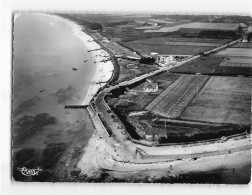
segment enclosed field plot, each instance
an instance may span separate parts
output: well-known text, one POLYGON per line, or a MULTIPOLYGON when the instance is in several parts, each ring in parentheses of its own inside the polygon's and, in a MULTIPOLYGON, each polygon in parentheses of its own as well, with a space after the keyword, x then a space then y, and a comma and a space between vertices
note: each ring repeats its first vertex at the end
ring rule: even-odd
POLYGON ((204 87, 201 91, 186 108, 182 113, 179 118, 185 120, 202 121, 226 124, 251 125, 251 92, 252 82, 251 78, 237 77, 211 77, 211 78, 204 87))
POLYGON ((252 71, 251 67, 248 63, 252 61, 252 58, 242 57, 232 57, 226 58, 222 56, 209 56, 211 57, 201 58, 197 59, 187 63, 177 68, 175 68, 169 71, 176 73, 193 73, 191 74, 198 73, 204 74, 219 75, 231 75, 229 76, 236 75, 241 75, 250 76, 252 75, 252 71))
POLYGON ((219 39, 201 38, 176 38, 166 37, 162 36, 164 37, 155 37, 146 39, 142 39, 134 41, 128 42, 131 43, 149 44, 175 44, 176 42, 181 43, 198 45, 196 44, 206 44, 207 47, 209 43, 209 46, 212 46, 213 44, 218 45, 224 44, 232 41, 230 40, 232 39, 219 39))
POLYGON ((220 65, 221 66, 237 67, 245 67, 252 68, 252 58, 238 57, 230 57, 232 58, 228 58, 224 59, 220 65))
POLYGON ((203 76, 185 75, 181 75, 177 80, 168 87, 147 106, 146 105, 145 109, 153 112, 161 116, 169 118, 173 118, 178 117, 183 110, 193 98, 200 90, 202 86, 204 86, 205 82, 208 80, 208 76, 203 76))
POLYGON ((231 47, 235 48, 252 48, 252 42, 243 42, 236 44, 231 47))
POLYGON ((142 64, 137 61, 134 61, 126 59, 121 59, 121 58, 116 61, 118 61, 118 65, 120 69, 119 72, 119 76, 117 81, 115 82, 121 82, 132 79, 138 76, 149 73, 150 72, 156 70, 158 70, 159 67, 156 65, 150 65, 142 64), (135 66, 134 67, 134 68, 131 67, 135 66))
POLYGON ((217 47, 230 41, 227 39, 222 40, 216 39, 197 39, 191 38, 193 39, 185 38, 177 38, 159 37, 155 37, 157 38, 152 38, 139 40, 128 42, 124 42, 125 45, 143 54, 149 54, 152 52, 156 52, 160 54, 181 55, 193 55, 210 50, 213 48, 217 47))
POLYGON ((146 44, 136 43, 138 44, 132 43, 124 43, 126 46, 131 48, 144 55, 148 55, 152 52, 156 52, 160 54, 173 55, 193 55, 210 50, 215 47, 197 46, 184 46, 160 44, 146 44))
POLYGON ((220 51, 215 54, 215 55, 219 56, 234 57, 251 57, 252 59, 252 48, 228 48, 224 50, 222 50, 220 51))

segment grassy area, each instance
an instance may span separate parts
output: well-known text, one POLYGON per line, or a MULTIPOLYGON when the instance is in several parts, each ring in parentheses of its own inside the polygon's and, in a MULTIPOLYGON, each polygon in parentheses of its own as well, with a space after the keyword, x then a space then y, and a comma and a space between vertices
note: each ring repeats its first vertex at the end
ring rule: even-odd
POLYGON ((211 56, 210 57, 197 59, 193 61, 187 63, 177 68, 172 69, 171 72, 178 73, 198 73, 205 74, 224 75, 244 75, 248 76, 252 75, 252 72, 251 68, 247 67, 238 67, 224 66, 220 66, 223 61, 224 59, 225 61, 225 57, 211 56))
POLYGON ((234 57, 248 57, 252 58, 252 49, 250 48, 227 48, 225 49, 220 51, 215 54, 215 55, 219 56, 234 57))
POLYGON ((101 34, 106 37, 110 39, 115 39, 119 41, 125 42, 148 38, 155 36, 160 36, 158 35, 153 35, 147 34, 140 30, 128 29, 123 28, 119 27, 105 27, 103 32, 101 34))
POLYGON ((123 43, 127 46, 132 48, 142 54, 149 54, 152 52, 156 52, 160 54, 175 55, 195 55, 199 53, 207 51, 215 47, 197 46, 183 46, 160 44, 151 44, 133 43, 123 43))
POLYGON ((239 43, 232 46, 232 48, 252 48, 252 42, 241 42, 243 43, 239 43))
POLYGON ((180 38, 162 37, 152 37, 154 38, 143 39, 130 42, 130 43, 141 44, 169 44, 169 43, 173 44, 177 42, 180 43, 180 42, 187 43, 194 43, 196 45, 198 43, 210 43, 210 46, 212 46, 212 44, 221 45, 219 44, 224 44, 230 42, 230 39, 216 39, 198 38, 180 38))
POLYGON ((137 61, 133 61, 126 59, 120 59, 122 58, 118 59, 118 64, 120 68, 120 72, 118 80, 116 81, 117 83, 120 82, 132 79, 138 76, 149 73, 150 72, 158 69, 158 66, 156 65, 150 65, 142 64, 137 61), (132 68, 132 65, 134 65, 134 68, 132 68), (131 64, 131 66, 127 66, 130 64, 131 64))
POLYGON ((222 44, 228 43, 231 40, 227 39, 211 39, 189 38, 180 38, 160 37, 152 37, 154 38, 150 38, 132 41, 122 43, 131 48, 132 48, 137 51, 144 54, 150 54, 150 52, 156 52, 162 54, 193 55, 210 50, 211 49, 219 46, 222 44))
POLYGON ((251 125, 251 118, 250 111, 251 107, 250 96, 250 90, 252 86, 250 78, 238 77, 212 77, 209 81, 201 91, 196 97, 189 105, 184 111, 180 117, 181 119, 201 121, 205 121, 217 123, 229 123, 243 125, 251 125))

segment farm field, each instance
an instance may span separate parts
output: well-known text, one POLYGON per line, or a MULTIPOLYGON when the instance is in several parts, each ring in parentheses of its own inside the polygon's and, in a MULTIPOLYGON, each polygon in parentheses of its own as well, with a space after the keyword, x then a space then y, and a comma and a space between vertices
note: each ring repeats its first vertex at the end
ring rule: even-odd
POLYGON ((215 47, 197 46, 188 46, 176 45, 158 44, 153 44, 135 43, 131 43, 127 42, 123 43, 128 47, 129 47, 142 54, 143 55, 148 55, 152 52, 156 52, 160 54, 173 55, 193 55, 210 50, 211 49, 215 47))
POLYGON ((180 119, 198 121, 204 121, 209 122, 226 124, 228 123, 232 124, 245 125, 251 125, 251 94, 250 90, 252 86, 251 78, 237 77, 211 77, 211 78, 200 92, 186 108, 181 114, 180 119))
POLYGON ((209 57, 201 58, 194 60, 174 69, 170 70, 170 72, 179 73, 192 73, 190 74, 199 73, 203 74, 222 75, 240 75, 251 76, 252 74, 252 69, 248 65, 248 61, 252 62, 251 61, 251 58, 243 57, 231 57, 228 59, 223 56, 211 56, 209 57), (236 63, 236 67, 234 63, 233 66, 228 64, 227 62, 236 63))
POLYGON ((165 43, 167 44, 171 44, 182 43, 180 42, 187 44, 192 44, 196 45, 199 43, 203 44, 203 43, 207 45, 208 43, 211 47, 214 44, 219 45, 227 43, 231 41, 230 39, 216 39, 198 38, 179 38, 161 37, 152 37, 154 38, 143 39, 130 42, 128 43, 143 44, 161 44, 165 43))
POLYGON ((187 23, 178 24, 176 23, 170 26, 167 26, 157 30, 146 30, 145 33, 162 33, 173 32, 177 31, 181 28, 188 26, 189 24, 193 24, 195 23, 191 23, 185 22, 187 23))
POLYGON ((252 59, 252 48, 228 48, 224 50, 222 50, 220 51, 215 54, 215 55, 219 56, 234 57, 251 57, 252 59))
POLYGON ((223 63, 220 64, 220 66, 224 66, 239 67, 245 67, 252 68, 252 58, 238 57, 230 57, 232 58, 227 58, 221 62, 223 63))
POLYGON ((152 52, 156 52, 160 54, 181 55, 193 55, 210 50, 211 49, 217 47, 230 41, 229 39, 219 40, 221 39, 205 39, 191 38, 193 39, 187 38, 180 38, 158 37, 154 37, 156 38, 151 38, 132 41, 122 43, 124 44, 128 47, 129 47, 143 54, 149 54, 152 52))
MULTIPOLYGON (((137 30, 125 28, 117 27, 104 27, 104 29, 102 33, 101 34, 107 38, 113 40, 121 41, 122 42, 133 41, 135 40, 149 38, 155 36, 153 35, 147 34, 142 31, 144 30, 137 30)), ((140 26, 135 26, 135 28, 138 28, 140 26)))
POLYGON ((219 23, 212 23, 194 22, 189 22, 184 24, 178 25, 171 27, 164 27, 158 30, 149 30, 145 32, 148 33, 161 33, 173 32, 179 30, 180 28, 184 28, 197 29, 197 28, 202 29, 228 29, 232 30, 237 27, 238 27, 238 24, 231 24, 225 23, 227 24, 219 23))
POLYGON ((164 117, 170 118, 172 117, 173 118, 178 117, 183 110, 187 105, 200 90, 201 88, 208 79, 208 76, 183 75, 181 75, 175 82, 168 87, 158 96, 148 105, 145 109, 153 112, 164 117))
POLYGON ((231 47, 233 48, 252 48, 252 42, 243 42, 236 44, 231 47))

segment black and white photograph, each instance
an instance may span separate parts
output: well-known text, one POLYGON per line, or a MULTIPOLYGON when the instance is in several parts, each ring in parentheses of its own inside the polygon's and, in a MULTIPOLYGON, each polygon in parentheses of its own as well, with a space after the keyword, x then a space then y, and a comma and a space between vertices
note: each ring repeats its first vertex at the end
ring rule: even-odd
POLYGON ((110 183, 114 185, 119 183, 164 184, 209 184, 248 185, 251 180, 251 103, 252 73, 252 18, 250 1, 195 1, 189 6, 191 1, 159 1, 122 2, 117 2, 115 9, 110 2, 94 5, 95 1, 88 2, 90 9, 82 2, 82 7, 75 4, 75 9, 58 7, 29 9, 29 6, 11 10, 9 26, 11 30, 9 46, 10 63, 1 65, 10 67, 4 74, 9 74, 10 78, 4 84, 10 88, 6 95, 10 102, 4 106, 11 110, 6 117, 9 123, 5 130, 10 140, 5 140, 9 146, 9 175, 12 183, 76 183, 83 185, 90 183, 110 183))

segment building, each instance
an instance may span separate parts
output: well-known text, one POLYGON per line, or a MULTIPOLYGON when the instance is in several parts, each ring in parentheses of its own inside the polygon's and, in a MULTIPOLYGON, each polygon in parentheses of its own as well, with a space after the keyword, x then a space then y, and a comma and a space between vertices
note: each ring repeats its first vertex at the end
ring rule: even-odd
POLYGON ((152 80, 146 79, 146 83, 145 81, 143 88, 144 92, 157 92, 158 90, 158 84, 153 82, 152 80))
POLYGON ((157 58, 157 62, 160 66, 175 65, 177 63, 173 56, 171 55, 158 55, 157 58))
POLYGON ((152 26, 153 25, 147 22, 146 22, 144 23, 143 24, 144 27, 148 26, 152 26))
POLYGON ((240 28, 241 26, 242 32, 244 32, 248 31, 248 26, 247 25, 243 23, 239 23, 240 28))

